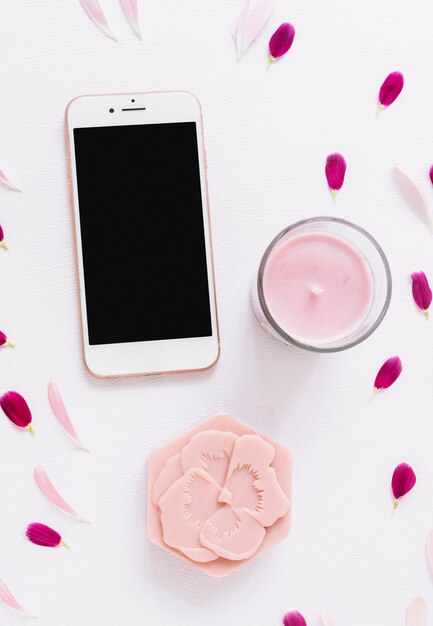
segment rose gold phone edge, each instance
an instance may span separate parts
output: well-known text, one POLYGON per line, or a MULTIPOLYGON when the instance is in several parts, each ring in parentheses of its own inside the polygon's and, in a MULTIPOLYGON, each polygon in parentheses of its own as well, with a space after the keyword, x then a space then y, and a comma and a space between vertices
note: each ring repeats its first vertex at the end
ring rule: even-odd
POLYGON ((212 369, 219 360, 221 352, 215 273, 211 216, 207 172, 207 155, 205 147, 205 142, 202 111, 200 100, 193 93, 185 90, 167 90, 163 91, 130 92, 120 93, 82 94, 71 99, 65 109, 65 139, 67 162, 67 170, 69 193, 69 198, 72 221, 76 289, 76 300, 78 307, 80 323, 81 345, 81 357, 86 371, 92 376, 102 380, 109 379, 128 378, 142 376, 161 376, 175 374, 202 372, 212 369), (210 259, 214 298, 217 347, 217 353, 214 361, 205 367, 173 370, 101 375, 93 371, 88 365, 85 355, 85 346, 83 316, 80 297, 80 274, 78 256, 77 233, 74 203, 74 194, 72 182, 72 175, 71 154, 69 136, 68 112, 71 105, 75 100, 84 97, 115 96, 126 95, 170 94, 171 93, 184 93, 192 96, 198 103, 200 114, 200 125, 203 148, 203 155, 205 160, 204 177, 207 207, 210 248, 209 260, 210 259))

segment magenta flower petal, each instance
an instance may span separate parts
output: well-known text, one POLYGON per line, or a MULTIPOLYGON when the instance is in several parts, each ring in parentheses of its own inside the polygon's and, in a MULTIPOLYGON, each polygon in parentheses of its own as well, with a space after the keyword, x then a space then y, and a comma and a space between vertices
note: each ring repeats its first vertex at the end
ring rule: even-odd
POLYGON ((283 625, 286 626, 307 626, 304 617, 297 611, 293 611, 285 614, 283 618, 283 625))
POLYGON ((414 300, 419 309, 423 311, 428 320, 429 314, 428 310, 432 301, 432 292, 430 288, 428 280, 424 272, 420 271, 421 272, 415 272, 411 274, 412 282, 412 292, 414 300))
POLYGON ((31 412, 25 399, 18 393, 14 391, 9 391, 0 396, 0 405, 6 416, 17 426, 21 428, 28 428, 32 435, 35 433, 31 425, 32 419, 31 412))
POLYGON ((4 232, 2 227, 0 224, 0 246, 2 247, 6 250, 8 250, 8 247, 4 240, 4 232))
POLYGON ((289 23, 283 23, 273 34, 269 42, 269 49, 270 53, 269 64, 271 64, 279 58, 288 52, 292 45, 295 35, 295 29, 293 25, 289 23))
POLYGON ((433 184, 433 164, 430 168, 429 172, 429 176, 432 184, 433 184))
POLYGON ((390 387, 397 379, 400 375, 402 371, 402 362, 398 356, 393 356, 388 359, 381 367, 377 375, 374 383, 374 387, 376 391, 390 387))
POLYGON ((379 97, 378 97, 380 108, 384 108, 387 107, 393 103, 402 91, 404 84, 404 80, 402 72, 395 71, 388 75, 381 87, 379 93, 379 97))
POLYGON ((61 544, 66 545, 59 533, 53 529, 43 524, 35 522, 28 525, 26 531, 26 536, 32 543, 46 547, 57 547, 61 544))
POLYGON ((9 341, 5 333, 1 331, 0 332, 0 347, 6 346, 7 347, 15 347, 15 345, 13 342, 9 341))
POLYGON ((407 463, 400 463, 395 469, 392 478, 392 491, 394 498, 394 509, 397 508, 399 499, 412 490, 416 483, 416 476, 412 468, 407 463))
POLYGON ((333 153, 327 157, 325 169, 326 178, 333 197, 335 197, 337 191, 340 190, 344 182, 346 170, 346 162, 343 156, 338 153, 333 153))

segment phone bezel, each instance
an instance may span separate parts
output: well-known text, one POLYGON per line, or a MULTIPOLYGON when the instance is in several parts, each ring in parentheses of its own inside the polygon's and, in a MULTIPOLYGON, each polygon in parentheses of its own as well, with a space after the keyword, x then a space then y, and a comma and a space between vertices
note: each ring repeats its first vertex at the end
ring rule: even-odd
POLYGON ((210 368, 217 362, 220 352, 212 247, 207 178, 206 172, 207 168, 201 110, 198 99, 190 92, 155 92, 91 95, 74 98, 68 105, 66 111, 66 136, 71 203, 74 224, 76 259, 81 317, 83 353, 86 367, 94 375, 103 378, 203 370, 210 368), (212 328, 212 336, 204 337, 96 345, 89 345, 88 335, 81 233, 75 162, 74 128, 151 124, 186 121, 196 123, 207 264, 212 328), (125 111, 121 109, 134 109, 125 111))

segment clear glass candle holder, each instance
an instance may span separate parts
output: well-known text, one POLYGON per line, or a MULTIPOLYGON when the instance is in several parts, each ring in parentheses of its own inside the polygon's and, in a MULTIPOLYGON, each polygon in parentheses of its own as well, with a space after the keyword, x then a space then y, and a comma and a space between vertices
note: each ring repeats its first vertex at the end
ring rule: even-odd
POLYGON ((362 342, 374 332, 382 321, 389 307, 392 290, 392 279, 389 264, 383 250, 374 238, 362 228, 343 219, 331 217, 315 217, 300 221, 286 228, 276 236, 266 249, 260 263, 257 276, 253 282, 251 297, 253 309, 258 321, 265 330, 283 343, 296 346, 309 351, 320 352, 335 352, 345 350, 362 342), (355 250, 364 260, 370 274, 371 282, 371 297, 368 310, 359 324, 346 335, 330 341, 314 341, 308 342, 290 335, 290 329, 284 329, 279 325, 271 314, 265 297, 264 284, 264 276, 268 261, 276 250, 290 239, 306 233, 330 235, 341 239, 355 250))

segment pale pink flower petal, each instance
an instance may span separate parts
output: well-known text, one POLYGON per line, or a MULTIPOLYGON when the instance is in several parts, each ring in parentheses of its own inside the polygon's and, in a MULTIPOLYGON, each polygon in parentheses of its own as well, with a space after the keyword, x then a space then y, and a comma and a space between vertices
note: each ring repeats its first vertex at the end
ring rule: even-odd
POLYGON ((427 224, 430 231, 433 232, 433 218, 430 203, 423 189, 406 173, 398 167, 394 167, 394 177, 401 192, 405 199, 411 206, 421 220, 427 224))
POLYGON ((224 485, 230 460, 234 444, 238 437, 232 433, 219 431, 208 431, 199 433, 192 437, 191 441, 183 448, 181 455, 183 471, 186 472, 189 468, 200 467, 206 470, 215 480, 220 486, 224 485))
POLYGON ((323 625, 324 626, 333 626, 333 624, 329 617, 326 615, 327 614, 321 613, 321 618, 323 625))
POLYGON ((427 539, 427 557, 428 563, 430 570, 431 575, 433 576, 433 528, 429 533, 427 539))
POLYGON ((406 613, 406 626, 426 626, 427 622, 427 614, 428 614, 426 602, 422 597, 419 597, 414 599, 408 607, 406 613))
POLYGON ((191 559, 201 562, 209 562, 218 558, 215 553, 206 549, 199 540, 200 532, 206 519, 212 516, 219 509, 218 499, 219 487, 208 473, 198 468, 191 469, 172 485, 159 500, 160 516, 164 542, 169 546, 181 551, 191 559))
POLYGON ((94 22, 107 36, 115 41, 117 41, 108 23, 99 1, 100 0, 80 0, 82 5, 90 17, 94 22))
POLYGON ((50 405, 55 416, 59 422, 79 447, 88 452, 90 451, 80 440, 70 419, 65 407, 56 383, 54 381, 50 381, 48 387, 48 397, 50 405))
POLYGON ((0 578, 0 600, 10 608, 20 613, 25 616, 30 617, 37 617, 27 612, 22 606, 21 606, 13 595, 8 588, 4 581, 0 578))
POLYGON ((266 532, 262 524, 256 520, 246 510, 239 510, 235 511, 230 505, 225 505, 206 521, 200 534, 200 542, 219 556, 226 559, 236 561, 251 558, 257 551, 262 543, 265 536, 266 532))
POLYGON ((34 468, 34 477, 35 481, 43 495, 57 507, 78 520, 83 521, 87 521, 74 510, 60 495, 55 488, 42 466, 39 465, 34 468))
POLYGON ((233 37, 236 45, 238 61, 244 53, 259 34, 269 19, 275 8, 276 0, 247 0, 242 9, 233 37))
POLYGON ((1 169, 0 172, 0 182, 1 182, 5 185, 11 189, 20 192, 23 191, 13 183, 6 175, 1 169))
POLYGON ((121 5, 126 16, 130 24, 138 38, 142 39, 139 22, 138 13, 137 0, 120 0, 121 5))

